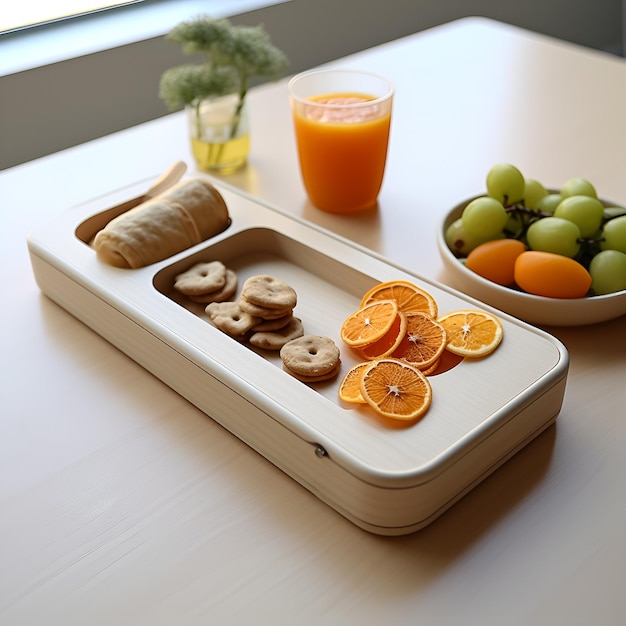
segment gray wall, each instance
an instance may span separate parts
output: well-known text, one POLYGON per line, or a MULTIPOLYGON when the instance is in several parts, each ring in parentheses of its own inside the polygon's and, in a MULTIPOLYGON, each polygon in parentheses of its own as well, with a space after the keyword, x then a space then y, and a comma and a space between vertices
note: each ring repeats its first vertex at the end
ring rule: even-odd
MULTIPOLYGON (((159 78, 164 70, 184 61, 180 51, 161 36, 119 47, 6 76, 0 78, 0 170, 158 117, 168 113, 157 95, 159 78)), ((593 48, 623 54, 625 21, 622 0, 386 0, 365 5, 364 0, 294 0, 234 17, 236 23, 254 24, 263 23, 277 45, 287 53, 291 60, 290 73, 402 36, 464 16, 477 15, 489 17, 593 48)))

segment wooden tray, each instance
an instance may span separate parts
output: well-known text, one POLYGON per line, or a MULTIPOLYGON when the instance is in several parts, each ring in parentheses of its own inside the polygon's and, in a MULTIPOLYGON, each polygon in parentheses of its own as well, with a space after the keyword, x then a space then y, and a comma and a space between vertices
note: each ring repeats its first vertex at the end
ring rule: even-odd
POLYGON ((379 535, 407 534, 427 525, 554 421, 561 409, 569 362, 565 347, 549 334, 396 265, 366 249, 223 186, 217 185, 229 208, 232 224, 218 236, 161 262, 136 270, 113 268, 99 262, 87 242, 114 215, 136 204, 149 183, 144 182, 75 207, 35 230, 27 240, 33 268, 39 289, 355 524, 379 535), (506 332, 501 346, 487 359, 464 362, 431 378, 434 402, 425 416, 413 426, 392 428, 365 408, 346 405, 337 398, 337 387, 343 373, 359 360, 338 338, 342 319, 359 306, 361 296, 376 283, 394 279, 407 279, 427 289, 436 298, 441 313, 460 308, 482 308, 498 314, 506 332), (302 319, 306 333, 328 335, 342 351, 342 371, 337 380, 307 386, 284 372, 278 355, 256 351, 222 333, 210 323, 201 305, 193 305, 173 289, 173 276, 199 260, 220 260, 237 272, 240 285, 250 274, 269 273, 286 280, 299 294, 294 314, 302 319))

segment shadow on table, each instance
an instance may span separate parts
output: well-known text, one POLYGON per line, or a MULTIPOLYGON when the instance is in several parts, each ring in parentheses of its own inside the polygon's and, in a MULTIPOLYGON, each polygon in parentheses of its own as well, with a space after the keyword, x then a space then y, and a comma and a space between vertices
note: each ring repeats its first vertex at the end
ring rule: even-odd
POLYGON ((540 484, 549 468, 556 439, 556 422, 460 500, 439 518, 419 532, 404 537, 390 538, 392 543, 404 544, 403 549, 410 544, 423 555, 428 554, 435 560, 444 562, 454 558, 520 505, 529 494, 540 484))
POLYGON ((378 205, 374 208, 356 213, 336 214, 329 213, 319 210, 308 201, 302 206, 301 217, 319 226, 366 247, 372 250, 380 250, 381 234, 381 213, 378 205))
MULTIPOLYGON (((427 527, 410 535, 395 537, 385 537, 367 534, 362 541, 354 540, 362 553, 374 554, 376 562, 380 563, 374 576, 377 582, 373 587, 378 595, 387 602, 412 595, 430 585, 458 562, 490 533, 517 509, 521 508, 525 500, 542 481, 549 467, 556 438, 557 425, 555 423, 427 527)), ((351 560, 352 569, 341 572, 345 577, 354 578, 347 586, 363 584, 361 573, 354 571, 354 560, 351 560)), ((341 571, 342 563, 338 560, 333 560, 328 567, 341 571)))

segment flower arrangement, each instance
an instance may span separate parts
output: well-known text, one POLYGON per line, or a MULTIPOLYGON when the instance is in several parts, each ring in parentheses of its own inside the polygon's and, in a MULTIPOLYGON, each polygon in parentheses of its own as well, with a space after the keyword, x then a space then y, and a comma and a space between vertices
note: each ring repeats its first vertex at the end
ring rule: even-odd
POLYGON ((278 78, 289 64, 286 55, 273 45, 263 26, 248 26, 234 25, 226 18, 215 19, 202 15, 177 25, 165 36, 169 41, 179 44, 186 55, 201 54, 204 58, 202 63, 186 64, 166 70, 162 75, 159 87, 159 95, 169 109, 173 111, 190 106, 195 108, 197 124, 200 125, 200 106, 203 100, 237 93, 237 103, 231 123, 230 138, 236 136, 250 82, 254 77, 278 78))

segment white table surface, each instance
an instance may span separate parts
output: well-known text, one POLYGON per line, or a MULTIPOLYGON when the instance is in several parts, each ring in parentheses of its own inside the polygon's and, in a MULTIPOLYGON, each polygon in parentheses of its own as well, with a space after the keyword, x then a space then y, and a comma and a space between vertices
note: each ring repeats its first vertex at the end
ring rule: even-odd
MULTIPOLYGON (((623 624, 626 611, 626 390, 626 317, 592 327, 548 330, 564 342, 572 357, 568 387, 558 422, 429 527, 407 537, 383 538, 358 529, 40 293, 33 279, 25 241, 31 228, 75 204, 158 174, 177 158, 191 163, 183 116, 176 114, 0 173, 1 247, 5 286, 0 311, 3 361, 0 416, 0 622, 3 626, 133 624, 311 623, 315 620, 352 624, 623 624)), ((371 248, 425 276, 446 282, 433 234, 445 211, 463 198, 483 191, 487 168, 501 160, 517 164, 525 174, 557 187, 573 175, 590 178, 602 196, 626 204, 626 61, 482 19, 464 19, 342 60, 337 63, 386 74, 397 88, 387 173, 378 211, 356 217, 324 215, 308 204, 300 181, 284 81, 256 88, 250 96, 253 150, 247 168, 222 180, 371 248)))

